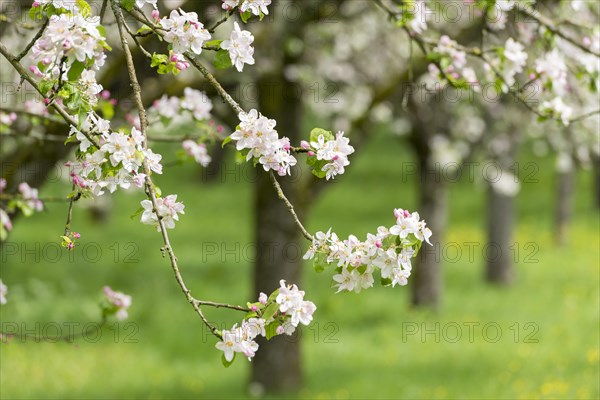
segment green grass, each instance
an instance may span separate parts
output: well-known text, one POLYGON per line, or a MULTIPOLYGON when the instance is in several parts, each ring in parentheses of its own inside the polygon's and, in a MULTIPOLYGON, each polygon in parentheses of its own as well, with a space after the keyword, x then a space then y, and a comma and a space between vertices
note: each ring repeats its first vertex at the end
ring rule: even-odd
MULTIPOLYGON (((555 247, 552 234, 553 178, 552 160, 534 160, 540 163, 539 182, 524 185, 518 200, 518 227, 515 240, 519 247, 518 279, 512 287, 501 289, 483 284, 481 247, 477 248, 473 259, 469 259, 464 243, 485 241, 485 190, 480 186, 464 181, 452 186, 450 222, 446 241, 460 244, 463 254, 459 261, 444 264, 445 285, 443 306, 438 314, 411 308, 408 303, 409 288, 374 288, 359 294, 333 295, 328 274, 318 275, 307 265, 304 286, 308 297, 318 305, 313 327, 303 330, 302 341, 306 377, 300 398, 599 398, 599 266, 598 213, 592 205, 590 172, 578 173, 576 208, 568 247, 555 247), (531 262, 524 262, 529 241, 540 247, 531 262), (425 329, 439 333, 439 341, 433 333, 421 336, 425 329)), ((19 221, 10 239, 13 247, 2 248, 1 278, 9 287, 9 303, 0 309, 3 330, 18 324, 34 329, 35 323, 96 321, 101 286, 108 284, 134 296, 129 320, 103 329, 99 342, 81 341, 74 344, 11 341, 0 345, 0 398, 245 398, 250 364, 241 358, 228 370, 221 366, 219 352, 177 287, 167 261, 160 258, 160 234, 128 217, 138 206, 143 194, 120 193, 115 197, 107 223, 94 223, 85 209, 76 208, 73 228, 83 233, 81 244, 73 259, 63 252, 56 256, 56 243, 65 219, 66 205, 52 204, 44 214, 19 221), (133 262, 125 257, 134 249, 133 262)), ((186 280, 197 297, 242 304, 256 295, 250 292, 252 252, 246 245, 252 241, 252 185, 228 179, 224 184, 202 184, 196 170, 190 165, 167 170, 165 176, 178 177, 173 181, 157 178, 164 193, 176 192, 186 204, 186 214, 171 235, 186 280), (217 242, 240 246, 246 257, 206 255, 202 244, 217 242)), ((307 223, 311 231, 333 228, 343 236, 352 232, 360 235, 393 222, 393 207, 417 208, 415 179, 402 179, 389 160, 412 161, 402 143, 379 137, 355 157, 347 175, 320 196, 307 223)), ((229 311, 208 310, 210 319, 230 325, 240 316, 229 311)), ((47 187, 44 193, 59 193, 58 188, 47 187)))

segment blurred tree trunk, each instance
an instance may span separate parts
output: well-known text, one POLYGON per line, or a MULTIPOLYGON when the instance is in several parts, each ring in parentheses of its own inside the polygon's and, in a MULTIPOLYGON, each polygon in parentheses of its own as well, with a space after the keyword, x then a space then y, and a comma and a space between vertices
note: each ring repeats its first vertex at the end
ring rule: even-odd
POLYGON ((485 278, 487 282, 500 285, 510 285, 515 277, 514 262, 514 248, 513 237, 516 206, 515 208, 516 198, 519 188, 510 188, 511 184, 518 182, 508 182, 513 179, 517 180, 516 175, 508 175, 515 173, 516 157, 520 139, 520 130, 514 124, 510 124, 508 129, 510 133, 504 134, 503 138, 507 147, 499 153, 495 154, 495 161, 500 169, 500 175, 495 178, 499 179, 497 186, 488 181, 487 220, 488 224, 487 231, 487 242, 484 247, 485 273, 485 278))
POLYGON ((555 216, 555 227, 556 243, 561 246, 566 244, 568 240, 568 228, 571 218, 573 203, 573 196, 575 176, 575 171, 574 166, 565 171, 559 171, 557 175, 557 190, 555 216))
POLYGON ((484 247, 485 251, 484 255, 486 263, 486 272, 485 277, 488 282, 504 285, 510 284, 514 277, 513 254, 511 250, 513 245, 512 240, 514 225, 515 201, 514 196, 507 195, 499 192, 490 184, 488 188, 488 241, 484 247))
POLYGON ((416 259, 411 279, 412 295, 412 305, 417 306, 426 306, 437 310, 441 304, 442 294, 441 247, 447 219, 447 189, 438 170, 432 168, 429 158, 425 154, 419 153, 419 207, 418 211, 422 219, 426 221, 428 226, 433 232, 431 239, 432 246, 424 243, 416 259))
MULTIPOLYGON (((270 293, 278 287, 281 279, 300 285, 302 254, 300 240, 300 233, 284 203, 278 198, 267 173, 261 171, 255 184, 255 237, 257 248, 257 254, 254 270, 254 287, 256 295, 260 292, 270 293)), ((281 136, 286 136, 290 138, 291 143, 299 143, 303 109, 301 95, 296 91, 297 87, 285 77, 284 72, 287 65, 296 62, 296 58, 285 52, 272 50, 269 55, 274 65, 270 72, 262 74, 258 82, 258 108, 262 114, 277 121, 276 128, 281 136)), ((251 388, 257 394, 291 392, 297 391, 302 383, 302 372, 299 340, 283 335, 271 339, 268 344, 265 339, 258 341, 260 348, 252 362, 251 388)), ((276 42, 271 45, 270 49, 283 49, 285 42, 299 30, 298 21, 277 21, 270 25, 271 32, 268 37, 276 42)), ((297 201, 300 196, 298 181, 292 177, 281 177, 279 181, 285 194, 296 207, 296 211, 301 218, 304 213, 297 201)), ((281 2, 275 4, 280 7, 281 2)))
MULTIPOLYGON (((257 255, 254 271, 255 294, 261 292, 269 293, 279 287, 279 280, 284 279, 290 283, 300 284, 301 275, 300 270, 302 257, 299 231, 284 204, 278 197, 267 174, 261 172, 255 186, 256 231, 257 255)), ((284 335, 272 339, 267 345, 265 340, 259 342, 261 348, 252 361, 252 382, 260 384, 266 392, 289 392, 299 389, 302 379, 299 342, 284 335)), ((260 93, 260 110, 265 115, 278 121, 277 131, 288 136, 293 143, 297 142, 301 121, 301 106, 299 98, 281 101, 279 97, 269 94, 269 86, 278 81, 283 86, 275 86, 287 90, 289 83, 281 76, 264 77, 259 83, 260 93)), ((297 203, 297 186, 290 177, 279 179, 283 190, 293 204, 297 203)), ((296 209, 299 214, 303 214, 302 210, 296 209)))
MULTIPOLYGON (((417 161, 419 200, 418 211, 421 217, 432 231, 431 246, 426 243, 422 246, 414 264, 410 283, 412 292, 411 302, 415 306, 432 308, 437 310, 440 306, 442 300, 441 247, 446 224, 447 208, 447 197, 446 188, 440 167, 432 159, 431 138, 438 132, 443 132, 444 127, 437 127, 436 121, 432 121, 431 112, 437 106, 431 102, 431 109, 416 102, 423 101, 413 97, 409 102, 412 127, 410 141, 416 156, 417 161)), ((438 114, 442 108, 438 106, 438 114)))

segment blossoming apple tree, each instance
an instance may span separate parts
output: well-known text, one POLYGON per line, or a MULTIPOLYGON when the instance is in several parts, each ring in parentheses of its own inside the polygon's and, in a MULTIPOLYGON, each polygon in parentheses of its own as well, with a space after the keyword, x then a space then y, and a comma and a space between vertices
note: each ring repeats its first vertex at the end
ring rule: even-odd
MULTIPOLYGON (((41 28, 20 53, 16 54, 5 45, 0 43, 0 52, 22 79, 43 97, 45 108, 39 112, 49 118, 61 117, 69 128, 64 143, 76 143, 75 159, 66 163, 73 189, 68 195, 68 214, 62 244, 71 251, 83 235, 72 230, 72 208, 79 199, 101 196, 120 190, 142 189, 145 195, 138 213, 141 223, 155 227, 163 239, 162 253, 167 255, 176 280, 188 302, 217 339, 216 348, 223 351, 223 363, 228 366, 239 352, 251 360, 258 349, 257 336, 291 335, 300 324, 309 325, 316 307, 295 284, 284 281, 269 294, 260 293, 257 300, 242 306, 219 303, 195 298, 185 283, 169 234, 186 209, 176 194, 164 195, 155 182, 156 176, 163 174, 162 156, 152 150, 149 128, 158 119, 164 123, 181 112, 190 112, 194 119, 206 123, 210 115, 211 103, 205 93, 187 87, 184 99, 163 97, 146 111, 129 40, 133 40, 158 74, 177 74, 193 65, 238 115, 239 123, 235 131, 223 140, 223 146, 231 142, 242 157, 267 173, 274 189, 303 235, 311 243, 305 258, 314 258, 317 269, 334 268, 333 282, 338 291, 359 291, 374 286, 374 274, 379 274, 383 286, 407 285, 411 269, 411 258, 417 254, 423 241, 428 241, 432 233, 417 213, 399 209, 394 210, 395 223, 390 227, 381 227, 363 242, 354 235, 343 241, 333 232, 311 234, 305 229, 279 184, 278 177, 289 176, 299 154, 305 155, 307 164, 317 178, 329 180, 344 173, 354 149, 342 131, 336 133, 316 127, 297 147, 276 131, 276 122, 254 109, 246 111, 227 93, 205 65, 206 58, 218 68, 234 67, 240 72, 254 63, 253 33, 239 26, 252 18, 262 19, 268 12, 269 1, 225 1, 222 6, 228 13, 210 28, 199 21, 197 13, 176 9, 161 18, 155 1, 105 1, 99 15, 93 15, 90 5, 84 1, 47 0, 33 3, 29 15, 34 20, 42 21, 41 28), (117 127, 109 120, 114 111, 110 96, 96 79, 96 73, 102 69, 112 48, 102 22, 108 9, 112 10, 138 114, 117 127), (245 313, 241 323, 228 330, 219 330, 204 317, 203 307, 222 307, 245 313), (150 54, 137 39, 152 35, 164 42, 163 53, 150 54), (226 39, 213 39, 216 28, 235 16, 240 16, 226 39), (135 29, 125 18, 125 14, 137 21, 135 29)), ((10 215, 18 210, 27 215, 44 206, 36 190, 22 183, 17 194, 5 191, 6 181, 2 180, 2 200, 8 203, 1 211, 3 240, 12 228, 10 215)), ((105 286, 106 301, 102 304, 104 317, 126 318, 132 298, 105 286)), ((182 140, 183 149, 201 165, 210 161, 202 142, 215 133, 209 123, 201 136, 182 140)), ((3 113, 3 129, 9 129, 16 122, 15 113, 3 113)), ((7 285, 2 283, 1 301, 7 302, 7 285)), ((218 127, 214 129, 218 135, 223 129, 218 127)))
MULTIPOLYGON (((77 157, 68 164, 74 190, 69 196, 69 210, 79 197, 102 196, 120 189, 142 188, 146 195, 138 212, 142 223, 155 226, 161 236, 178 284, 200 318, 212 329, 227 364, 237 352, 251 358, 256 351, 255 337, 290 333, 300 324, 310 323, 315 307, 293 283, 282 282, 277 290, 241 307, 196 299, 186 287, 168 233, 184 212, 183 202, 174 194, 163 195, 154 181, 162 173, 161 156, 152 150, 151 143, 162 140, 148 132, 151 125, 171 121, 185 112, 196 121, 201 135, 178 138, 187 154, 204 166, 210 161, 204 142, 222 137, 223 128, 210 123, 212 104, 207 94, 187 87, 183 98, 161 96, 149 110, 144 108, 138 76, 129 45, 130 38, 156 73, 176 76, 183 70, 195 68, 239 117, 239 125, 222 143, 231 143, 245 160, 264 170, 299 230, 310 243, 307 258, 314 258, 316 269, 335 268, 333 282, 338 291, 359 291, 374 285, 374 272, 379 272, 383 285, 406 285, 413 258, 431 233, 417 214, 395 209, 395 226, 381 227, 363 241, 353 236, 343 241, 332 231, 310 234, 304 227, 277 180, 288 175, 302 156, 315 176, 328 181, 345 172, 354 149, 342 131, 359 132, 368 122, 391 121, 398 117, 393 108, 408 109, 412 127, 427 125, 430 102, 418 101, 411 91, 419 76, 437 91, 447 89, 472 92, 485 102, 488 93, 509 94, 537 118, 555 120, 572 126, 598 114, 593 102, 580 101, 598 88, 599 39, 595 25, 598 15, 584 2, 563 2, 536 8, 535 2, 488 0, 456 2, 395 1, 339 2, 347 24, 334 24, 305 32, 304 37, 331 41, 333 45, 306 48, 305 64, 291 65, 285 74, 300 81, 336 85, 339 102, 321 103, 313 111, 329 120, 336 130, 316 128, 298 144, 277 133, 276 122, 256 109, 244 110, 212 75, 209 61, 217 68, 235 68, 240 74, 262 61, 254 55, 254 35, 245 24, 268 17, 271 0, 223 0, 224 17, 209 27, 195 13, 176 9, 160 15, 156 0, 106 0, 96 16, 85 1, 35 1, 29 15, 43 25, 36 36, 16 54, 3 44, 0 50, 19 75, 39 92, 47 106, 27 112, 48 119, 62 118, 68 125, 69 141, 78 144, 77 157), (123 49, 138 113, 120 126, 110 122, 114 107, 109 94, 96 80, 113 45, 123 49), (225 307, 247 313, 241 323, 230 330, 217 331, 204 317, 203 307, 225 307), (112 9, 119 35, 113 43, 101 22, 112 9), (162 52, 147 51, 141 40, 150 37, 164 41, 162 52), (584 24, 555 18, 570 8, 584 17, 584 24), (461 18, 451 18, 445 12, 452 3, 461 9, 461 18), (369 55, 374 45, 383 46, 376 64, 369 55), (222 24, 229 32, 217 37, 216 30, 222 24)), ((422 152, 422 167, 453 155, 459 161, 465 158, 471 141, 444 135, 418 134, 413 141, 422 152)), ((37 199, 37 193, 2 193, 7 204, 1 218, 4 235, 11 229, 10 213, 37 199)), ((132 303, 126 297, 108 296, 111 312, 118 312, 132 303)), ((17 113, 1 113, 2 129, 8 130, 21 119, 17 113)), ((73 247, 76 240, 70 216, 62 239, 66 247, 73 247)), ((423 191, 431 191, 434 186, 422 180, 423 191)), ((253 31, 261 31, 261 24, 252 24, 253 31)), ((423 198, 435 198, 429 192, 423 198)))

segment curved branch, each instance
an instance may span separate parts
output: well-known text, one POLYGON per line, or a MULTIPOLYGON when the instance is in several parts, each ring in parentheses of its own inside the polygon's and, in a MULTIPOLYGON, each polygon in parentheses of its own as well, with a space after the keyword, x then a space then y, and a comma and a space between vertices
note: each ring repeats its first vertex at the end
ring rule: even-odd
MULTIPOLYGON (((143 165, 146 176, 145 182, 146 194, 151 201, 153 206, 153 211, 157 215, 159 228, 164 242, 163 250, 168 254, 173 272, 174 272, 176 280, 188 301, 193 307, 204 323, 218 339, 222 337, 218 329, 210 324, 202 312, 201 305, 192 295, 190 291, 187 287, 179 269, 177 259, 171 244, 167 229, 158 211, 157 199, 154 187, 155 187, 150 176, 151 171, 145 159, 143 165)), ((122 46, 126 60, 127 68, 137 107, 140 120, 140 129, 144 138, 143 146, 147 149, 147 132, 148 122, 144 106, 142 101, 141 88, 137 79, 135 68, 132 56, 127 40, 125 29, 125 21, 120 7, 116 0, 110 0, 111 4, 116 19, 122 46)))

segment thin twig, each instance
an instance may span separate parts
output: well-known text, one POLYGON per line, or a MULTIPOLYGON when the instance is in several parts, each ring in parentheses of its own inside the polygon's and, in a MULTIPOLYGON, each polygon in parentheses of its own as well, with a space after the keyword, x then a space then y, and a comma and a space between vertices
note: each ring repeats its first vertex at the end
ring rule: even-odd
POLYGON ((227 12, 225 16, 220 20, 216 22, 213 26, 207 29, 209 33, 213 34, 217 27, 219 26, 228 20, 233 14, 237 9, 237 6, 227 12))
POLYGON ((243 312, 247 312, 252 311, 246 307, 242 307, 242 306, 220 303, 209 301, 203 301, 194 299, 193 302, 199 306, 203 305, 208 306, 210 306, 216 308, 226 308, 234 310, 242 311, 243 312))
POLYGON ((22 58, 26 56, 29 51, 43 34, 47 27, 49 23, 49 19, 45 19, 45 20, 42 26, 31 41, 27 45, 24 50, 15 57, 16 61, 20 61, 22 58))
MULTIPOLYGON (((158 212, 158 207, 154 185, 150 176, 151 171, 145 159, 143 165, 146 175, 146 179, 145 184, 146 192, 152 203, 154 211, 158 217, 158 221, 159 229, 162 235, 164 244, 163 249, 169 256, 171 264, 176 280, 188 301, 193 307, 204 323, 216 337, 221 338, 221 335, 217 328, 210 324, 203 314, 200 304, 196 301, 187 287, 178 267, 177 258, 170 243, 169 236, 164 222, 158 212)), ((131 52, 127 40, 124 27, 125 23, 123 15, 119 5, 116 0, 110 0, 113 12, 116 19, 122 46, 125 54, 127 68, 140 118, 140 129, 144 138, 144 148, 147 148, 147 142, 146 135, 148 123, 145 109, 143 105, 140 86, 138 82, 131 52)))
POLYGON ((557 27, 552 20, 528 5, 515 2, 515 7, 518 12, 533 19, 554 34, 560 37, 586 53, 588 53, 600 58, 600 52, 594 50, 584 45, 568 35, 557 27))
POLYGON ((312 242, 314 239, 312 235, 307 231, 299 219, 296 213, 292 204, 287 198, 284 193, 279 183, 273 173, 273 171, 269 171, 268 173, 271 181, 275 189, 278 196, 284 203, 286 207, 292 215, 296 224, 300 229, 304 237, 308 240, 312 242))
MULTIPOLYGON (((79 193, 75 196, 72 196, 69 200, 69 204, 66 223, 65 222, 65 227, 64 236, 69 236, 72 219, 73 205, 73 203, 79 199, 81 195, 79 193)), ((72 191, 75 191, 76 187, 77 186, 73 183, 72 187, 72 191)))
MULTIPOLYGON (((8 51, 4 44, 0 43, 0 52, 11 64, 20 75, 22 79, 26 80, 39 94, 45 97, 46 94, 41 91, 39 85, 31 75, 27 73, 22 65, 17 58, 8 51)), ((49 107, 53 107, 68 124, 76 127, 78 124, 76 120, 60 105, 54 101, 49 104, 49 107)), ((82 132, 95 148, 99 148, 100 147, 94 138, 86 131, 82 129, 82 132)))

